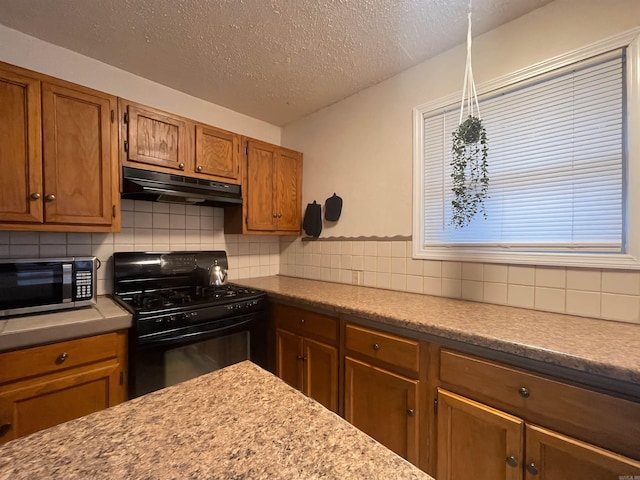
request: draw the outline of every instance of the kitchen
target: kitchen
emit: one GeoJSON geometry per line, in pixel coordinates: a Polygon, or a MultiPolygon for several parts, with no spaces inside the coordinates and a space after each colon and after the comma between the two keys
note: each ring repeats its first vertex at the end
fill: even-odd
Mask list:
{"type": "MultiPolygon", "coordinates": [[[[11,49],[2,49],[0,60],[115,93],[163,109],[304,152],[303,204],[327,198],[335,191],[344,198],[345,207],[339,223],[325,229],[323,236],[344,237],[334,242],[302,242],[298,239],[223,234],[222,210],[196,207],[171,207],[164,212],[137,201],[122,200],[122,231],[115,234],[0,232],[0,255],[16,257],[94,254],[107,263],[98,273],[98,293],[109,293],[110,259],[113,252],[137,249],[224,249],[229,253],[232,279],[281,274],[352,283],[354,271],[363,271],[361,284],[478,301],[478,289],[495,293],[479,299],[486,302],[627,322],[638,323],[640,295],[636,271],[516,266],[496,270],[486,265],[482,273],[468,264],[416,261],[411,258],[412,211],[411,184],[411,109],[429,99],[441,97],[458,88],[465,51],[461,45],[399,75],[321,111],[281,128],[203,103],[182,94],[2,27],[0,33],[3,45],[11,45],[11,49]],[[405,269],[392,272],[353,267],[362,256],[406,259],[405,269]],[[157,213],[161,226],[158,230],[152,221],[157,213]],[[352,191],[353,178],[358,178],[358,190],[352,191]],[[535,283],[542,277],[549,279],[543,284],[535,283]],[[331,256],[326,265],[324,256],[331,256]],[[375,240],[360,239],[375,236],[375,240]]],[[[479,83],[637,27],[637,2],[565,2],[554,2],[474,40],[474,66],[479,83]]]]}

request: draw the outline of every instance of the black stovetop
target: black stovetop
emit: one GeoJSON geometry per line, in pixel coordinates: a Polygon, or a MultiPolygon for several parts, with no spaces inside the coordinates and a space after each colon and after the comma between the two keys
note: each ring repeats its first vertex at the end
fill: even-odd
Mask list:
{"type": "Polygon", "coordinates": [[[227,284],[220,286],[187,286],[172,288],[124,292],[114,295],[118,300],[126,305],[128,309],[135,313],[157,312],[167,310],[175,311],[186,310],[196,307],[206,307],[220,305],[263,297],[264,293],[260,291],[233,284],[227,284]]]}

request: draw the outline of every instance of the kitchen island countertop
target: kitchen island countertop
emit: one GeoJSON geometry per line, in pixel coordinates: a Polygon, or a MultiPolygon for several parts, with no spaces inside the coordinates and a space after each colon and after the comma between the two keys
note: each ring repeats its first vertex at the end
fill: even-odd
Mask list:
{"type": "Polygon", "coordinates": [[[0,480],[16,480],[58,478],[67,480],[84,479],[230,479],[385,479],[433,479],[314,401],[250,362],[246,361],[135,399],[113,407],[10,442],[0,448],[0,480]]]}
{"type": "Polygon", "coordinates": [[[241,284],[266,291],[274,300],[293,302],[303,307],[318,308],[373,321],[382,327],[386,325],[429,337],[428,341],[451,340],[555,366],[563,367],[612,380],[640,386],[640,325],[589,318],[440,297],[282,276],[272,276],[237,280],[241,284]]]}

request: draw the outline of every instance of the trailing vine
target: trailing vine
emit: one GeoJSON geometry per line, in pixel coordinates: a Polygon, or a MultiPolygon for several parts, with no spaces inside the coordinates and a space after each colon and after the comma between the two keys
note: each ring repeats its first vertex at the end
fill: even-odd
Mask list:
{"type": "Polygon", "coordinates": [[[450,164],[452,168],[451,174],[454,197],[452,201],[452,215],[451,222],[457,229],[467,226],[479,211],[487,218],[484,201],[488,198],[488,189],[489,185],[487,156],[488,150],[486,131],[480,118],[469,115],[452,134],[453,138],[452,151],[453,158],[450,164]]]}

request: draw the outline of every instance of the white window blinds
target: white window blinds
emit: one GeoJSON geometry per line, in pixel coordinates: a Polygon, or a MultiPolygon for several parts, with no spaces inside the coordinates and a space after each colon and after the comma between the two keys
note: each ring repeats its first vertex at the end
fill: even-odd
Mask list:
{"type": "Polygon", "coordinates": [[[529,251],[557,251],[624,252],[625,201],[624,100],[624,51],[618,50],[486,96],[480,100],[480,108],[489,143],[489,198],[486,202],[487,220],[480,213],[466,228],[455,228],[451,223],[451,149],[452,133],[457,126],[459,111],[455,104],[449,110],[424,113],[424,242],[426,247],[455,245],[485,249],[529,251]]]}

